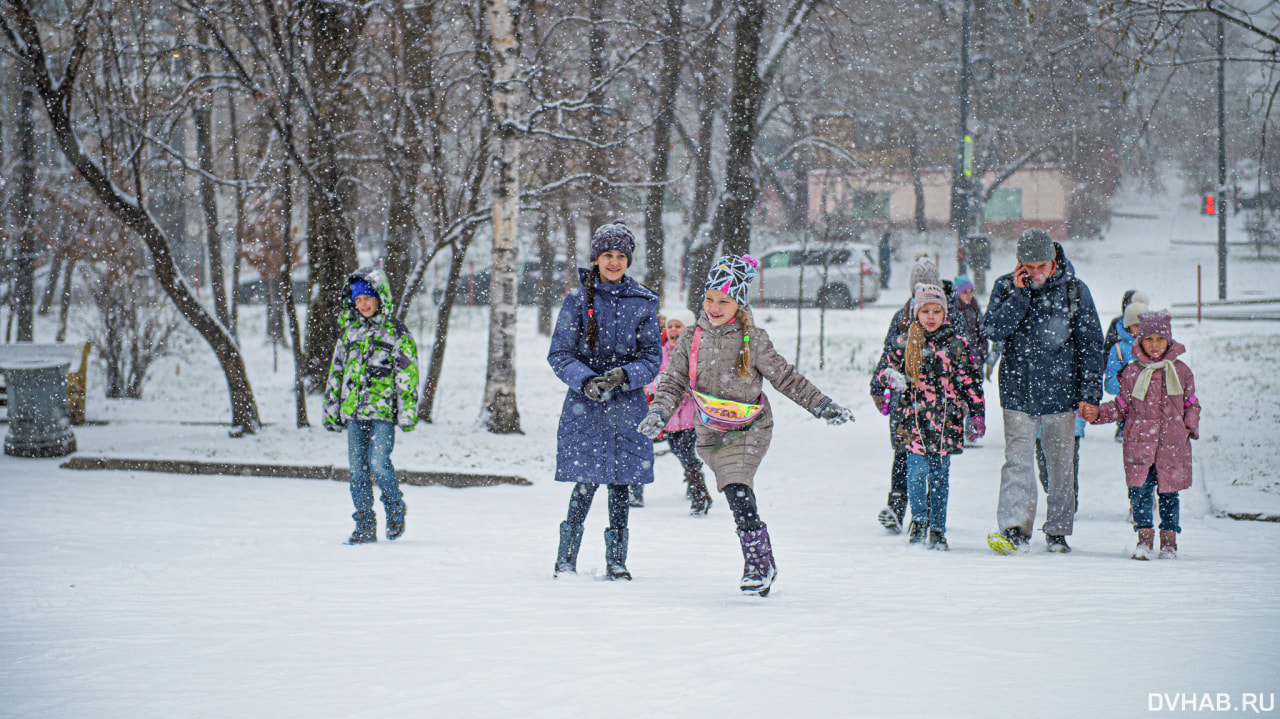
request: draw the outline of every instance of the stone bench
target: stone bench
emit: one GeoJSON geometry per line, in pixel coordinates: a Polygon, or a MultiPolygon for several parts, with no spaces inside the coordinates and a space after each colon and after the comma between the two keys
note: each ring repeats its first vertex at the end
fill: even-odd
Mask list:
{"type": "MultiPolygon", "coordinates": [[[[67,379],[68,414],[72,425],[81,425],[85,424],[86,398],[86,383],[88,360],[92,345],[88,342],[55,343],[12,342],[14,343],[0,343],[0,362],[15,361],[54,360],[69,362],[69,369],[67,379]]],[[[7,394],[3,375],[0,375],[0,406],[7,408],[7,394]]]]}

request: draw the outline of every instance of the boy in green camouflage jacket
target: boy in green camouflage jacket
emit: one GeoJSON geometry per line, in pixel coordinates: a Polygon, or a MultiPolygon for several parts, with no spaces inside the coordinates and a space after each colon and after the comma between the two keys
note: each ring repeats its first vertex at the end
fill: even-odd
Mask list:
{"type": "Polygon", "coordinates": [[[342,334],[334,350],[325,393],[323,425],[330,431],[347,431],[351,480],[350,490],[355,509],[356,528],[347,543],[354,544],[376,542],[376,516],[373,510],[371,475],[377,480],[386,515],[386,537],[393,541],[404,532],[405,503],[390,458],[397,424],[404,432],[414,429],[417,419],[417,348],[406,326],[394,316],[388,280],[381,270],[365,267],[348,276],[343,293],[343,306],[339,319],[342,334]]]}

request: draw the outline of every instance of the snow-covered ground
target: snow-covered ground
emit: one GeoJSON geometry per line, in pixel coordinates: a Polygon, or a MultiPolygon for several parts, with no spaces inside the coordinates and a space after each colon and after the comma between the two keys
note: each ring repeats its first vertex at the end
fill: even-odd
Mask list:
{"type": "MultiPolygon", "coordinates": [[[[1129,717],[1222,702],[1275,709],[1280,658],[1280,523],[1229,520],[1223,513],[1279,514],[1280,323],[1176,323],[1204,408],[1194,488],[1184,493],[1180,559],[1134,563],[1120,453],[1109,428],[1091,429],[1082,446],[1081,506],[1069,556],[1042,553],[1002,558],[986,549],[984,536],[994,528],[1001,451],[997,387],[988,382],[990,439],[953,462],[947,554],[915,550],[874,522],[888,487],[888,430],[866,395],[867,378],[889,317],[906,292],[907,265],[897,264],[886,300],[865,310],[827,313],[826,367],[818,369],[818,311],[805,310],[800,365],[817,384],[858,415],[855,425],[831,428],[774,395],[779,424],[756,485],[781,572],[770,598],[744,598],[736,588],[742,562],[729,511],[719,494],[708,518],[689,518],[677,461],[662,455],[644,508],[631,510],[630,584],[603,582],[603,506],[589,516],[577,578],[552,579],[551,569],[569,488],[551,481],[562,387],[548,369],[531,310],[521,309],[518,366],[523,435],[494,437],[477,427],[487,317],[483,308],[458,309],[434,424],[400,436],[394,458],[400,468],[520,475],[533,485],[478,488],[405,487],[409,531],[396,543],[347,548],[351,508],[346,487],[338,482],[61,470],[58,461],[0,458],[0,717],[341,716],[952,716],[1129,717]]],[[[344,437],[293,425],[290,358],[247,338],[248,365],[267,427],[251,438],[228,439],[225,388],[209,351],[199,343],[158,365],[143,402],[106,402],[91,372],[89,416],[107,423],[76,429],[81,455],[343,465],[344,437]]],[[[1171,244],[1170,239],[1213,240],[1214,225],[1188,204],[1143,199],[1120,209],[1162,219],[1118,218],[1104,242],[1069,242],[1067,250],[1109,321],[1130,286],[1149,292],[1155,308],[1194,299],[1196,263],[1204,264],[1207,295],[1217,286],[1212,246],[1171,244]]],[[[1246,248],[1232,248],[1231,297],[1276,296],[1280,264],[1248,260],[1246,248]]],[[[763,309],[756,318],[789,357],[796,353],[796,310],[763,309]]],[[[244,335],[260,332],[261,310],[248,311],[244,335]]],[[[996,269],[1011,264],[1011,248],[997,247],[996,269]]]]}

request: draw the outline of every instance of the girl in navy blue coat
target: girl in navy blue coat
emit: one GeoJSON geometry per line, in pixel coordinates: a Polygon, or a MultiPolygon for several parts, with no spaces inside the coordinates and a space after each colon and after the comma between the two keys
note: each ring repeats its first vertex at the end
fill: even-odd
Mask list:
{"type": "Polygon", "coordinates": [[[586,517],[599,484],[609,485],[609,527],[605,532],[607,579],[632,579],[625,565],[628,543],[629,486],[653,482],[653,443],[635,429],[648,410],[643,387],[658,375],[662,355],[660,333],[657,321],[658,295],[625,274],[634,253],[635,237],[621,220],[598,228],[592,238],[593,267],[579,272],[582,285],[565,298],[552,337],[548,360],[554,372],[568,387],[558,429],[556,480],[575,483],[566,520],[561,523],[555,574],[574,573],[586,517]]]}

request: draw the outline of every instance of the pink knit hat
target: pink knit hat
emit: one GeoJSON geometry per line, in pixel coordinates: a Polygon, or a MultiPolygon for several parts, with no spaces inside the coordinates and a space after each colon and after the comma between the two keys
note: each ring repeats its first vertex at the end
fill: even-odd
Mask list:
{"type": "Polygon", "coordinates": [[[1138,319],[1139,330],[1136,337],[1139,342],[1144,338],[1150,335],[1158,335],[1163,337],[1169,342],[1173,344],[1171,314],[1166,310],[1159,311],[1145,311],[1140,313],[1138,319]]]}
{"type": "Polygon", "coordinates": [[[913,315],[919,312],[920,308],[927,304],[933,303],[941,306],[945,316],[947,309],[946,297],[942,288],[936,285],[930,284],[916,284],[914,288],[914,293],[912,305],[912,309],[913,315]]]}

